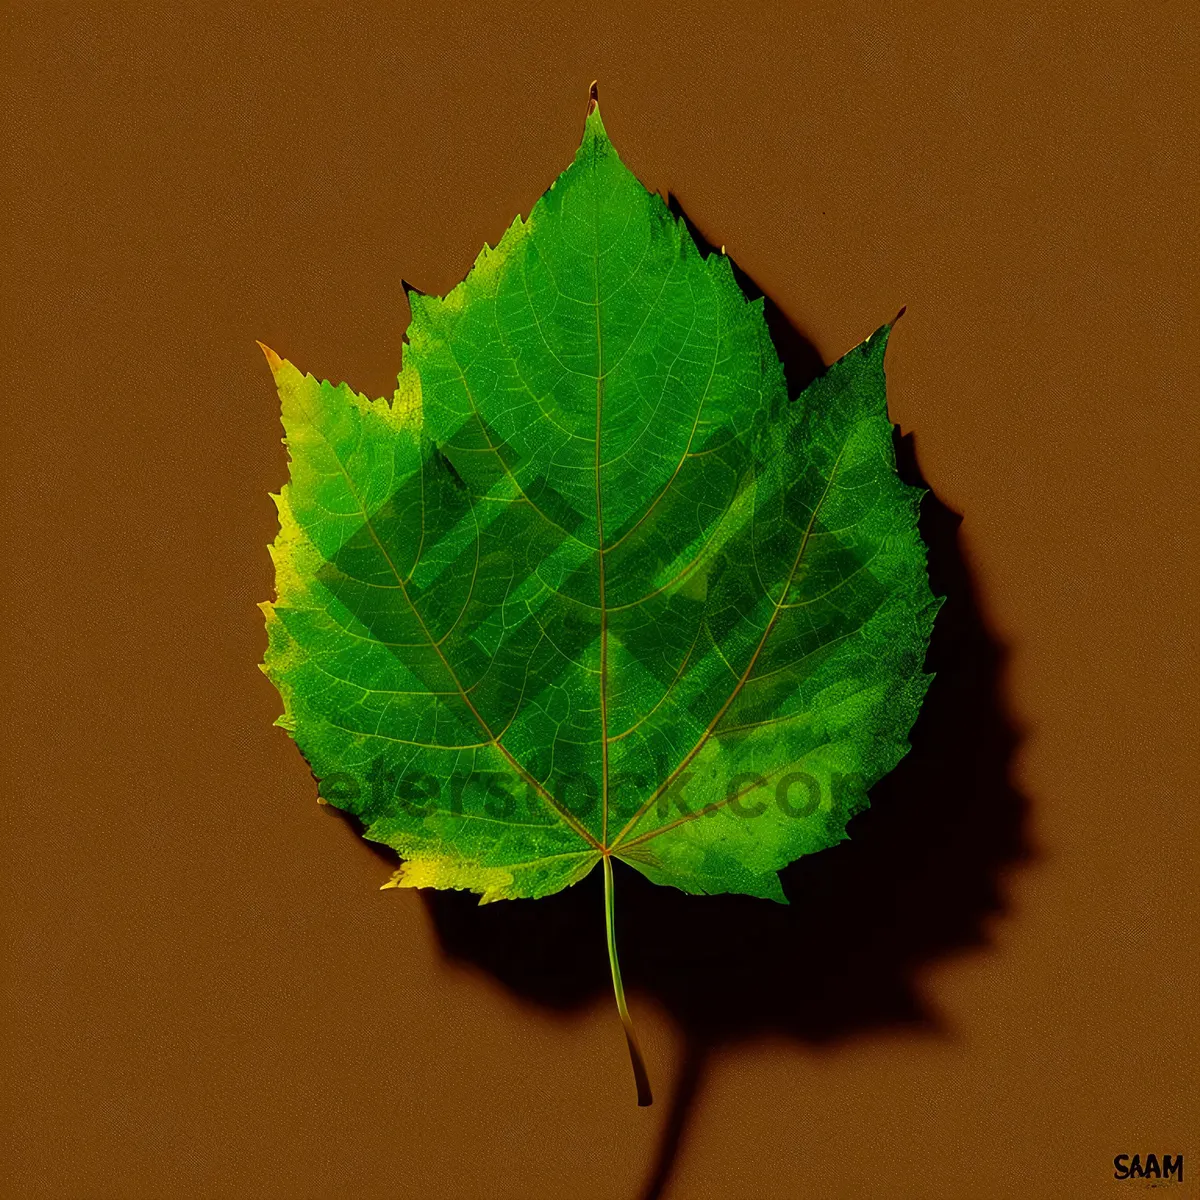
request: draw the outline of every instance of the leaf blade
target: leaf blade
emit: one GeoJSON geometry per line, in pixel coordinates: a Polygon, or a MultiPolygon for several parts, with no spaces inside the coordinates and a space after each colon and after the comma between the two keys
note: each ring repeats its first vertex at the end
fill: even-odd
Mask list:
{"type": "Polygon", "coordinates": [[[702,255],[660,198],[646,191],[617,156],[594,108],[574,163],[445,299],[410,292],[414,319],[393,403],[371,401],[274,363],[292,455],[275,552],[279,599],[266,607],[271,638],[265,667],[285,697],[284,723],[321,779],[336,774],[357,783],[357,795],[331,797],[407,860],[393,885],[469,887],[486,900],[546,894],[575,882],[610,852],[656,881],[698,892],[733,890],[782,900],[777,870],[842,838],[866,791],[906,750],[908,732],[929,681],[921,665],[937,605],[928,589],[915,492],[896,478],[882,367],[889,325],[839,362],[792,404],[758,302],[747,303],[726,258],[702,255]],[[746,797],[793,775],[757,815],[746,797]],[[819,792],[808,809],[790,802],[788,785],[819,792]],[[454,780],[492,780],[467,803],[454,780]]]}

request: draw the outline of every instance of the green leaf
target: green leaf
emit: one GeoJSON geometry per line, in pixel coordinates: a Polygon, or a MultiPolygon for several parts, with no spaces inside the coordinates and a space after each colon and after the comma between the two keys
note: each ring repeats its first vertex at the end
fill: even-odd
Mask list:
{"type": "Polygon", "coordinates": [[[759,301],[746,302],[724,253],[703,256],[680,221],[621,164],[593,104],[574,163],[444,299],[410,292],[412,318],[396,395],[376,401],[302,373],[267,350],[282,404],[291,475],[278,498],[277,600],[265,605],[269,642],[264,668],[284,698],[283,718],[330,802],[360,817],[367,837],[394,847],[404,862],[389,886],[473,889],[485,900],[550,895],[604,864],[614,985],[629,1033],[612,932],[612,856],[654,880],[694,893],[735,892],[785,901],[777,871],[795,859],[839,842],[870,787],[900,760],[929,681],[922,667],[936,609],[916,522],[920,493],[897,478],[883,374],[887,324],[790,402],[759,301]]]}

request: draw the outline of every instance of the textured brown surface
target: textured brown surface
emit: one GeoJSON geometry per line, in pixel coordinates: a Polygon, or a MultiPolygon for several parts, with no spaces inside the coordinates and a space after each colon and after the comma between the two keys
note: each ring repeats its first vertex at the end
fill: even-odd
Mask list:
{"type": "Polygon", "coordinates": [[[4,1009],[4,1194],[20,1197],[521,1198],[1074,1198],[1118,1196],[1113,1155],[1186,1152],[1188,1182],[1162,1194],[1199,1195],[1196,864],[1197,20],[1190,4],[947,6],[676,7],[474,5],[435,15],[415,7],[12,5],[4,18],[6,206],[4,1009]],[[275,397],[255,337],[317,374],[390,393],[407,314],[400,279],[442,293],[570,161],[595,76],[609,134],[647,186],[671,193],[830,361],[907,304],[888,352],[892,406],[939,501],[965,515],[959,552],[945,511],[931,507],[937,568],[952,597],[942,676],[908,773],[879,795],[852,842],[791,876],[791,912],[653,897],[624,874],[628,983],[661,1101],[638,1111],[619,1027],[604,986],[599,897],[587,889],[536,919],[379,890],[389,866],[315,798],[309,773],[274,719],[280,702],[259,671],[275,491],[286,475],[275,397]]]}

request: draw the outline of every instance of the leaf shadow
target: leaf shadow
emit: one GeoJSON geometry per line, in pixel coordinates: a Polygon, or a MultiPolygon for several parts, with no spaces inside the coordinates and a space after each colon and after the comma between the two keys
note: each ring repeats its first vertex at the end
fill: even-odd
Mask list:
{"type": "MultiPolygon", "coordinates": [[[[923,500],[920,520],[934,592],[947,598],[937,619],[926,664],[935,677],[911,736],[911,752],[871,792],[871,808],[852,820],[850,841],[795,862],[781,874],[790,906],[739,896],[695,897],[654,885],[618,862],[618,938],[627,989],[654,997],[684,1032],[685,1051],[642,1200],[664,1197],[714,1049],[772,1033],[818,1048],[884,1030],[938,1033],[945,1024],[921,997],[917,979],[923,966],[948,955],[988,945],[987,923],[1006,912],[1001,887],[1005,872],[1034,857],[1026,829],[1029,804],[1010,777],[1019,734],[1003,703],[1006,653],[988,627],[960,538],[961,519],[930,490],[923,500]]],[[[446,956],[484,969],[523,1000],[564,1013],[612,996],[603,931],[601,873],[596,871],[573,888],[538,901],[479,905],[470,893],[421,891],[446,956]]],[[[763,296],[766,322],[784,365],[790,395],[795,396],[825,368],[821,358],[804,334],[735,266],[737,280],[750,299],[763,296]]],[[[898,469],[905,481],[925,487],[912,434],[896,438],[898,469]]],[[[714,250],[671,197],[669,203],[705,254],[714,250]]]]}

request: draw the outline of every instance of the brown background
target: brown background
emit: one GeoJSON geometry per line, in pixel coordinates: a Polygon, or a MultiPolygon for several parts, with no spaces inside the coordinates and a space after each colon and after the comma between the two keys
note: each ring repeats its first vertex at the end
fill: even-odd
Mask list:
{"type": "MultiPolygon", "coordinates": [[[[5,20],[5,764],[5,1195],[24,1197],[677,1197],[951,1198],[1120,1196],[1113,1155],[1187,1152],[1188,1181],[1168,1194],[1198,1195],[1196,761],[1197,21],[1191,4],[853,6],[515,5],[461,7],[7,5],[5,20]],[[327,808],[275,718],[280,701],[256,668],[265,643],[256,602],[271,595],[272,491],[286,478],[275,395],[255,337],[317,374],[390,394],[407,317],[400,279],[444,293],[571,159],[594,76],[611,137],[647,186],[670,193],[831,361],[906,304],[888,355],[893,419],[917,435],[920,469],[942,503],[965,516],[960,546],[941,557],[961,609],[957,700],[978,722],[922,725],[924,761],[978,766],[938,785],[954,802],[934,811],[917,785],[858,818],[888,885],[844,855],[869,897],[819,956],[778,942],[775,997],[745,986],[770,1019],[734,1012],[719,1031],[689,1027],[672,997],[717,975],[730,1005],[757,965],[675,964],[676,992],[654,987],[651,949],[627,969],[660,1103],[638,1111],[611,999],[590,984],[551,1007],[535,974],[503,982],[468,912],[379,887],[389,866],[327,808]],[[445,954],[438,928],[475,945],[476,966],[445,954]],[[962,928],[922,948],[922,928],[962,911],[962,928]],[[894,942],[906,948],[889,970],[896,997],[872,975],[894,942]],[[922,853],[908,877],[885,860],[922,853]]],[[[552,964],[574,940],[603,967],[597,906],[576,930],[530,926],[552,964]]],[[[701,898],[669,910],[697,929],[729,910],[701,898]]],[[[678,932],[647,920],[638,929],[669,958],[678,932]]],[[[632,883],[626,926],[650,903],[632,883]]]]}

